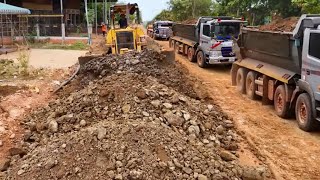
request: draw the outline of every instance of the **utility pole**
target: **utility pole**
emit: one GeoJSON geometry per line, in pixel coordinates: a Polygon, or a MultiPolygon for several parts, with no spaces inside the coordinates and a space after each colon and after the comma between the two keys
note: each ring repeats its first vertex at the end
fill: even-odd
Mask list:
{"type": "Polygon", "coordinates": [[[61,25],[62,39],[62,44],[64,44],[65,38],[65,25],[64,20],[63,5],[63,0],[60,0],[61,14],[61,25]]]}
{"type": "Polygon", "coordinates": [[[86,19],[87,24],[88,38],[88,44],[91,45],[91,40],[92,28],[92,24],[91,26],[89,22],[88,9],[88,1],[86,0],[84,0],[85,5],[85,9],[86,19]]]}

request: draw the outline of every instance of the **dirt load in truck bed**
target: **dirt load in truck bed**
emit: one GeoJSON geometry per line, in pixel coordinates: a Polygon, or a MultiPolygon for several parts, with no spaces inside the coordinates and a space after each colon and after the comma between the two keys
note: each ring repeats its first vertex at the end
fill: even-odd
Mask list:
{"type": "Polygon", "coordinates": [[[256,168],[250,168],[239,165],[237,154],[242,137],[235,131],[233,122],[215,105],[208,102],[198,94],[180,68],[171,62],[165,62],[163,55],[150,51],[145,51],[140,54],[133,52],[123,55],[109,55],[91,61],[81,68],[79,76],[60,92],[59,97],[48,105],[33,112],[24,122],[26,133],[21,148],[13,149],[10,167],[6,174],[7,179],[203,179],[263,179],[269,174],[267,169],[263,166],[256,168]]]}
{"type": "Polygon", "coordinates": [[[287,18],[284,19],[280,18],[279,18],[275,20],[268,24],[260,26],[259,29],[259,30],[264,31],[275,31],[288,32],[292,32],[294,29],[299,19],[298,17],[291,17],[287,18]]]}
{"type": "Polygon", "coordinates": [[[196,24],[198,20],[199,19],[190,19],[180,22],[182,24],[196,24]]]}

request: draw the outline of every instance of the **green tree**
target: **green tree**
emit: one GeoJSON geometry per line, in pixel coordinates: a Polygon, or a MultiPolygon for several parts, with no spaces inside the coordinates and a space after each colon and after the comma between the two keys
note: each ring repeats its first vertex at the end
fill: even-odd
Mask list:
{"type": "Polygon", "coordinates": [[[302,13],[312,14],[316,14],[320,13],[320,4],[319,0],[293,0],[293,3],[297,5],[297,6],[301,8],[302,13]]]}
{"type": "Polygon", "coordinates": [[[180,21],[201,16],[208,16],[212,14],[213,8],[213,1],[211,0],[170,0],[169,3],[169,9],[172,13],[173,19],[174,20],[180,21]]]}
{"type": "Polygon", "coordinates": [[[171,11],[167,10],[163,10],[153,19],[156,20],[172,20],[174,19],[173,14],[171,11]]]}

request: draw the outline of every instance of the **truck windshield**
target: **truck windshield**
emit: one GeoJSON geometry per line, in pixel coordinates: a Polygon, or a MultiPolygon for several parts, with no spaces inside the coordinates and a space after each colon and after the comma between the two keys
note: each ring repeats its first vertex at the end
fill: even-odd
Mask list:
{"type": "Polygon", "coordinates": [[[172,24],[158,24],[158,27],[172,27],[172,24]]]}
{"type": "Polygon", "coordinates": [[[214,27],[214,33],[218,40],[219,39],[232,39],[232,37],[237,38],[238,38],[240,31],[240,23],[221,23],[219,24],[211,27],[214,27]]]}

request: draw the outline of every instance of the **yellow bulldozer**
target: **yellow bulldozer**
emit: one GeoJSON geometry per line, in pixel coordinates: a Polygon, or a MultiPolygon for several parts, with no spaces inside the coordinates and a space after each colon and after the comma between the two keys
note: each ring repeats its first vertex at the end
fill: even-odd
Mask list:
{"type": "Polygon", "coordinates": [[[108,52],[114,54],[123,54],[129,51],[136,51],[141,52],[147,45],[146,36],[140,24],[140,12],[137,4],[136,3],[132,4],[117,4],[110,7],[110,16],[109,23],[111,23],[111,28],[108,32],[106,38],[106,45],[109,50],[108,52]],[[119,27],[120,24],[116,24],[115,19],[120,17],[127,22],[125,27],[119,27]],[[129,21],[132,20],[132,22],[129,21]]]}

